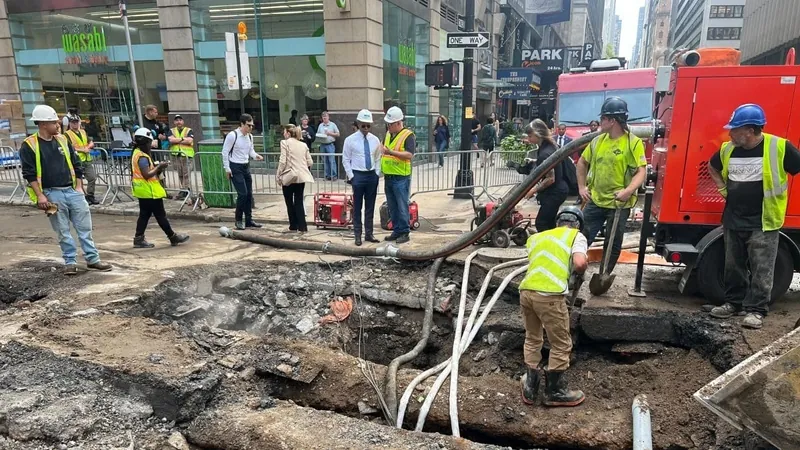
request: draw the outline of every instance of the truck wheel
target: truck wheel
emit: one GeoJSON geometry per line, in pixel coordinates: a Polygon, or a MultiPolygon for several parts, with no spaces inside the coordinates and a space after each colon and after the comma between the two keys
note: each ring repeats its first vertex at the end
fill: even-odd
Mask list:
{"type": "MultiPolygon", "coordinates": [[[[701,281],[698,286],[700,291],[711,303],[720,304],[724,303],[725,297],[724,274],[724,263],[725,253],[723,240],[719,239],[705,250],[698,264],[697,271],[697,279],[701,281]]],[[[787,292],[791,284],[794,272],[794,260],[788,247],[780,242],[776,260],[773,286],[770,303],[772,304],[787,292]]]]}

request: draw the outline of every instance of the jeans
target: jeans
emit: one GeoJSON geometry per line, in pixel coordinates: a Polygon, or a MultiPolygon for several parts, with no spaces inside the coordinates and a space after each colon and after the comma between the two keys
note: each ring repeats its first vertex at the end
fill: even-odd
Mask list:
{"type": "Polygon", "coordinates": [[[156,220],[160,227],[167,237],[171,237],[176,233],[172,230],[165,211],[163,199],[158,199],[138,199],[139,205],[139,215],[138,217],[135,236],[143,236],[145,232],[151,216],[155,216],[156,220]]]}
{"type": "Polygon", "coordinates": [[[352,183],[354,198],[353,216],[354,224],[354,236],[360,236],[362,231],[362,203],[364,207],[364,215],[363,222],[365,229],[365,235],[369,237],[373,237],[374,227],[373,229],[374,209],[376,200],[379,178],[375,171],[353,171],[354,177],[352,183]]]}
{"type": "Polygon", "coordinates": [[[535,221],[535,226],[538,233],[556,228],[556,220],[559,209],[568,196],[567,193],[559,193],[553,194],[548,193],[538,196],[538,201],[540,206],[535,221]]]}
{"type": "Polygon", "coordinates": [[[610,257],[608,265],[605,269],[608,273],[612,272],[620,256],[625,230],[625,226],[630,213],[630,208],[625,208],[621,209],[616,231],[615,236],[611,237],[611,229],[614,219],[615,209],[599,207],[590,201],[586,206],[584,210],[584,214],[585,226],[583,232],[590,246],[605,223],[606,229],[603,253],[608,252],[608,244],[613,240],[610,257]]]}
{"type": "Polygon", "coordinates": [[[436,143],[437,151],[438,153],[439,165],[442,166],[444,165],[444,154],[446,150],[447,144],[447,140],[436,143]]]}
{"type": "Polygon", "coordinates": [[[410,229],[409,222],[410,221],[408,204],[410,192],[410,176],[386,175],[384,182],[385,195],[388,208],[393,227],[393,235],[400,235],[409,233],[410,229]]]}
{"type": "Polygon", "coordinates": [[[337,163],[335,155],[335,145],[332,143],[328,144],[322,144],[320,147],[321,152],[327,154],[323,156],[324,168],[324,173],[326,178],[336,178],[338,173],[337,170],[337,163]]]}
{"type": "Polygon", "coordinates": [[[287,210],[290,225],[289,229],[295,231],[308,232],[303,201],[303,196],[305,183],[295,183],[287,186],[283,186],[282,190],[287,210]]]}
{"type": "Polygon", "coordinates": [[[100,257],[93,241],[92,234],[92,222],[89,206],[84,196],[72,188],[51,188],[43,191],[49,202],[58,204],[58,212],[49,218],[52,227],[58,236],[59,244],[62,251],[62,255],[67,265],[73,265],[77,263],[77,250],[74,239],[70,230],[70,222],[76,230],[85,259],[88,264],[100,263],[100,257]]]}
{"type": "Polygon", "coordinates": [[[773,286],[774,272],[779,242],[779,231],[738,231],[724,228],[725,254],[724,278],[725,288],[725,301],[748,313],[757,313],[766,316],[773,286]]]}
{"type": "Polygon", "coordinates": [[[243,215],[247,223],[252,222],[252,211],[253,197],[252,178],[249,169],[249,164],[240,164],[231,162],[230,165],[232,182],[237,194],[237,201],[235,213],[235,222],[241,222],[243,215]]]}
{"type": "Polygon", "coordinates": [[[87,161],[82,163],[82,168],[84,177],[86,181],[85,188],[85,194],[90,197],[94,197],[95,193],[96,184],[97,178],[97,174],[94,166],[91,161],[87,161]]]}

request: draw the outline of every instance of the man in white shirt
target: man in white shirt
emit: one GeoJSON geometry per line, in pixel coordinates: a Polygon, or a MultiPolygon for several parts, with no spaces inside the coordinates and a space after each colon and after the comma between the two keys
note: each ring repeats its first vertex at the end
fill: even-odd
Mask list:
{"type": "Polygon", "coordinates": [[[335,156],[335,148],[334,141],[341,135],[336,124],[330,121],[328,111],[322,112],[322,122],[317,129],[316,136],[320,143],[320,151],[328,155],[323,156],[325,179],[335,181],[337,180],[338,172],[338,165],[335,156]]]}
{"type": "Polygon", "coordinates": [[[237,203],[235,213],[235,228],[242,231],[247,227],[261,229],[262,225],[252,221],[253,190],[252,185],[252,179],[249,167],[249,162],[251,158],[258,161],[264,160],[262,156],[258,155],[255,151],[251,133],[254,126],[252,115],[242,114],[240,118],[240,127],[228,133],[223,144],[222,151],[223,166],[237,193],[237,203]]]}
{"type": "Polygon", "coordinates": [[[380,140],[370,132],[373,121],[371,112],[367,109],[362,109],[357,116],[357,122],[359,131],[352,134],[345,139],[343,147],[343,165],[347,175],[348,181],[352,183],[354,196],[354,205],[353,209],[354,223],[355,245],[361,246],[362,216],[361,218],[362,202],[364,205],[365,241],[375,243],[379,242],[373,235],[373,222],[374,210],[380,174],[380,161],[381,155],[380,140]]]}

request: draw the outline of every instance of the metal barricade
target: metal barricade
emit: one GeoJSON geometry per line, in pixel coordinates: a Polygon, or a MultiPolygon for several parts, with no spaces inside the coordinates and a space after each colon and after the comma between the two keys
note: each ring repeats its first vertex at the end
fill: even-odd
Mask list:
{"type": "Polygon", "coordinates": [[[415,153],[412,163],[411,196],[422,193],[454,190],[456,186],[456,179],[461,168],[462,158],[469,158],[469,167],[473,172],[473,182],[462,187],[475,188],[474,196],[480,196],[484,191],[482,172],[478,171],[480,162],[485,156],[485,152],[481,150],[467,150],[465,151],[430,152],[415,153]]]}
{"type": "Polygon", "coordinates": [[[11,193],[7,197],[8,201],[12,200],[19,193],[24,193],[25,184],[21,172],[21,161],[18,152],[10,147],[0,147],[0,186],[11,189],[11,193]]]}
{"type": "Polygon", "coordinates": [[[167,193],[172,194],[179,200],[184,200],[179,210],[182,210],[186,204],[191,204],[196,200],[198,191],[194,189],[195,183],[194,181],[195,157],[187,157],[182,154],[174,155],[170,150],[162,149],[151,149],[151,155],[155,165],[159,162],[169,162],[169,166],[161,172],[161,183],[167,193]]]}
{"type": "MultiPolygon", "coordinates": [[[[96,143],[90,154],[92,157],[91,164],[95,171],[97,178],[95,184],[95,197],[97,197],[97,187],[106,188],[103,197],[99,201],[100,204],[104,204],[113,190],[112,180],[108,169],[109,155],[106,148],[99,147],[96,143]]],[[[85,190],[86,192],[86,186],[84,186],[85,190]]]]}
{"type": "Polygon", "coordinates": [[[525,158],[534,159],[537,152],[511,151],[495,150],[488,154],[488,158],[483,174],[484,178],[483,180],[485,188],[508,186],[512,186],[521,182],[526,177],[516,171],[516,166],[524,163],[525,158]]]}

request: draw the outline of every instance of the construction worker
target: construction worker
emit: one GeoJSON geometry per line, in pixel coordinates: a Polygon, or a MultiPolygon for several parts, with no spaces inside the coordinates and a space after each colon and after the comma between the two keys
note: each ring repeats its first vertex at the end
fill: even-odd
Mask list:
{"type": "Polygon", "coordinates": [[[725,128],[729,130],[730,141],[723,143],[719,152],[715,153],[709,162],[709,172],[720,193],[726,200],[722,221],[725,249],[724,279],[725,287],[725,303],[711,310],[711,317],[728,318],[741,311],[746,313],[741,326],[759,330],[767,313],[770,300],[779,241],[779,232],[786,216],[788,197],[788,174],[795,175],[800,171],[800,151],[786,139],[761,132],[767,121],[763,109],[754,103],[737,107],[725,128]]]}
{"type": "Polygon", "coordinates": [[[64,274],[73,275],[78,274],[77,259],[77,250],[70,229],[70,222],[76,231],[87,263],[87,268],[100,271],[111,271],[112,265],[102,262],[92,237],[92,226],[91,213],[83,190],[81,161],[65,136],[59,134],[59,119],[54,109],[46,105],[37,105],[32,112],[31,119],[38,128],[37,132],[25,139],[20,149],[20,155],[23,177],[29,182],[28,194],[35,205],[43,211],[47,211],[52,228],[57,234],[65,263],[64,274]]]}
{"type": "Polygon", "coordinates": [[[87,182],[86,191],[86,200],[92,206],[100,203],[95,200],[95,189],[97,177],[96,171],[92,163],[92,157],[91,152],[94,147],[94,142],[87,135],[86,131],[81,128],[81,120],[79,116],[69,116],[68,126],[69,128],[65,134],[69,139],[70,143],[80,159],[83,175],[87,182]]]}
{"type": "Polygon", "coordinates": [[[578,185],[580,196],[586,204],[584,211],[586,225],[583,231],[590,246],[605,223],[606,226],[604,252],[611,251],[607,272],[612,273],[620,254],[627,220],[631,209],[637,202],[636,192],[645,180],[647,163],[642,140],[631,133],[627,124],[628,114],[627,102],[618,97],[607,97],[601,108],[600,128],[603,134],[597,137],[586,147],[578,161],[577,168],[578,185]],[[617,209],[621,209],[615,236],[611,236],[610,230],[617,209]],[[609,248],[609,241],[613,243],[609,248]]]}
{"type": "Polygon", "coordinates": [[[178,199],[185,199],[191,191],[190,176],[190,165],[193,164],[194,151],[193,142],[194,135],[192,129],[184,126],[184,118],[180,115],[176,115],[173,120],[175,127],[168,131],[167,138],[170,145],[170,152],[173,163],[177,169],[181,191],[178,196],[178,199]]]}
{"type": "Polygon", "coordinates": [[[544,404],[548,406],[576,406],[584,401],[585,395],[579,390],[569,390],[563,373],[568,369],[572,347],[569,313],[565,297],[570,288],[569,283],[571,275],[582,276],[588,266],[586,237],[580,233],[584,220],[582,211],[575,207],[566,207],[558,215],[556,228],[535,234],[528,239],[527,246],[529,265],[526,275],[519,287],[521,309],[526,332],[524,347],[524,357],[526,372],[521,379],[522,396],[525,403],[534,404],[538,393],[540,377],[541,350],[543,345],[543,330],[547,332],[551,348],[545,374],[545,391],[544,404]]]}
{"type": "Polygon", "coordinates": [[[364,225],[364,238],[367,242],[374,243],[380,242],[374,236],[373,224],[374,210],[380,176],[381,142],[371,131],[373,120],[372,114],[367,108],[358,112],[356,124],[360,132],[353,133],[345,139],[343,146],[342,161],[348,180],[352,185],[354,198],[353,207],[353,217],[355,245],[362,246],[362,224],[364,225]],[[362,221],[362,204],[364,208],[364,216],[362,221]]]}
{"type": "Polygon", "coordinates": [[[384,185],[386,200],[393,226],[392,233],[384,239],[388,241],[395,241],[399,244],[409,242],[409,200],[412,165],[411,164],[416,149],[415,134],[410,130],[404,127],[403,121],[404,117],[402,110],[397,106],[393,106],[386,112],[384,120],[387,124],[387,133],[382,147],[381,171],[384,175],[384,185]]]}
{"type": "Polygon", "coordinates": [[[175,233],[172,229],[166,215],[163,200],[166,196],[166,192],[159,182],[159,176],[170,164],[168,160],[155,165],[150,155],[152,143],[156,142],[149,130],[145,128],[139,128],[134,135],[134,151],[131,158],[132,194],[139,201],[139,213],[135,235],[133,241],[133,248],[153,248],[154,244],[147,242],[145,238],[145,231],[151,216],[155,216],[157,222],[168,238],[172,247],[190,240],[188,235],[175,233]]]}

